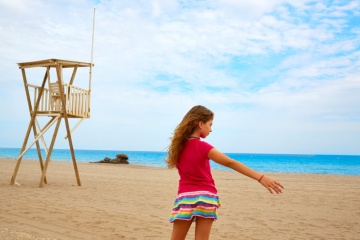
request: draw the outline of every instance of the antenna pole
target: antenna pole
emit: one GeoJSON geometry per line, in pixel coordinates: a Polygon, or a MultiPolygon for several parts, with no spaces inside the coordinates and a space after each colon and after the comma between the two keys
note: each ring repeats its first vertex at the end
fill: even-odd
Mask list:
{"type": "Polygon", "coordinates": [[[95,9],[94,7],[93,17],[93,21],[92,36],[92,41],[91,56],[90,74],[89,79],[89,91],[91,91],[92,73],[93,57],[94,41],[94,37],[95,21],[95,9]]]}
{"type": "Polygon", "coordinates": [[[91,56],[91,60],[89,76],[89,86],[88,103],[88,116],[86,117],[90,117],[90,111],[91,109],[90,105],[91,101],[90,103],[91,96],[90,98],[91,93],[92,81],[92,74],[93,58],[94,41],[94,37],[95,21],[95,9],[94,7],[93,18],[93,22],[92,35],[92,39],[91,56]]]}

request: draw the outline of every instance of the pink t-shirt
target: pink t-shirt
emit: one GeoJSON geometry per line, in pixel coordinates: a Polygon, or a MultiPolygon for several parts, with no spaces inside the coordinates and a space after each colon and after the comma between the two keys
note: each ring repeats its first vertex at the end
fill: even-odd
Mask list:
{"type": "Polygon", "coordinates": [[[209,144],[200,140],[200,139],[195,138],[187,141],[184,146],[179,158],[178,162],[176,166],[180,177],[178,190],[178,194],[185,192],[200,191],[208,191],[216,194],[217,190],[215,186],[215,183],[212,177],[210,166],[210,160],[208,156],[209,151],[214,147],[209,144]]]}

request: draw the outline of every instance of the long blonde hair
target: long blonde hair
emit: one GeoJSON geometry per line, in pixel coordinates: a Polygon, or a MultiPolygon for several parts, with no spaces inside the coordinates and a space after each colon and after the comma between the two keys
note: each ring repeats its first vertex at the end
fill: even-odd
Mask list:
{"type": "Polygon", "coordinates": [[[170,138],[171,142],[168,148],[168,159],[166,160],[169,168],[174,168],[176,165],[181,152],[183,147],[187,140],[196,129],[199,122],[205,123],[212,119],[213,119],[214,115],[212,111],[201,105],[193,106],[184,117],[180,123],[175,129],[172,137],[170,138]]]}

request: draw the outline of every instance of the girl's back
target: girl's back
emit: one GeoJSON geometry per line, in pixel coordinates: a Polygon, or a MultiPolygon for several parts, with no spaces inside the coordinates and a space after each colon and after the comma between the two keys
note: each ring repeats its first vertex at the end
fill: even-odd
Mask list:
{"type": "Polygon", "coordinates": [[[213,193],[217,193],[215,186],[214,180],[213,180],[210,168],[210,162],[208,156],[208,152],[214,147],[209,144],[205,142],[201,141],[197,138],[190,138],[185,144],[176,167],[177,167],[180,176],[178,193],[197,191],[209,191],[213,193]]]}

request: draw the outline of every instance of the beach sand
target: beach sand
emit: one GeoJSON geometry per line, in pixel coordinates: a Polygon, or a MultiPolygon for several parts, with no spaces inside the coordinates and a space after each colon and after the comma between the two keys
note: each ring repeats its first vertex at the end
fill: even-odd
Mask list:
{"type": "MultiPolygon", "coordinates": [[[[22,160],[16,181],[20,185],[10,185],[10,180],[16,163],[15,159],[0,159],[0,239],[170,239],[172,225],[167,221],[176,195],[178,176],[176,170],[129,165],[118,165],[94,163],[78,163],[78,167],[82,186],[77,186],[75,174],[72,163],[51,161],[47,174],[48,183],[42,188],[38,187],[41,175],[38,161],[22,160]]],[[[219,210],[219,218],[213,225],[210,239],[360,239],[360,177],[350,176],[266,173],[286,186],[282,195],[272,195],[257,182],[232,171],[213,171],[213,176],[216,182],[222,206],[219,210]]],[[[192,226],[186,239],[193,239],[194,226],[192,226]]]]}

